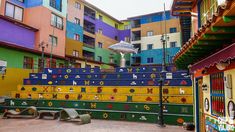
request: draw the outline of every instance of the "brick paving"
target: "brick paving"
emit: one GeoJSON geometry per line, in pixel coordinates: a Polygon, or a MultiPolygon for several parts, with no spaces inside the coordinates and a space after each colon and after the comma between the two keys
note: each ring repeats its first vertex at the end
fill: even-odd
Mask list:
{"type": "Polygon", "coordinates": [[[166,126],[166,128],[158,128],[156,124],[144,123],[131,122],[117,121],[97,120],[92,119],[92,123],[83,125],[79,125],[74,122],[63,122],[56,120],[51,120],[31,119],[0,119],[0,132],[186,132],[182,127],[178,126],[166,126]]]}

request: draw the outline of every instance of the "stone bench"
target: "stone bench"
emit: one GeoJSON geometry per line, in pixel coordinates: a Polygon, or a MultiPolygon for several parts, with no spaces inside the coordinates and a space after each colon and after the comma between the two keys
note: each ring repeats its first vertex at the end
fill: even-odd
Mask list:
{"type": "Polygon", "coordinates": [[[44,116],[51,117],[53,118],[51,119],[57,119],[59,116],[59,111],[43,110],[39,110],[41,111],[38,111],[39,115],[39,119],[43,119],[44,116]]]}

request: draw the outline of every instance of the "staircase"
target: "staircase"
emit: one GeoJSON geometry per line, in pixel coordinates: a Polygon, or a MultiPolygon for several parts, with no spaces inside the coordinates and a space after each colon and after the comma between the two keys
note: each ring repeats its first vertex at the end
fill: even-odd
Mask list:
{"type": "MultiPolygon", "coordinates": [[[[99,119],[116,120],[135,121],[156,123],[158,120],[158,114],[159,108],[158,104],[159,100],[159,83],[161,67],[136,67],[134,68],[117,68],[111,71],[102,71],[98,68],[62,68],[50,69],[46,68],[42,73],[31,73],[28,79],[24,79],[24,85],[19,85],[16,91],[12,91],[10,99],[6,99],[4,109],[7,110],[12,109],[21,110],[29,106],[35,106],[40,110],[60,110],[63,108],[75,108],[80,113],[87,113],[91,114],[92,118],[99,119]]],[[[189,122],[193,122],[193,108],[192,83],[190,77],[186,71],[176,71],[172,72],[163,73],[162,76],[164,78],[163,95],[163,102],[164,120],[166,124],[177,125],[182,124],[184,121],[189,122]]],[[[172,67],[168,67],[170,70],[172,67]]]]}

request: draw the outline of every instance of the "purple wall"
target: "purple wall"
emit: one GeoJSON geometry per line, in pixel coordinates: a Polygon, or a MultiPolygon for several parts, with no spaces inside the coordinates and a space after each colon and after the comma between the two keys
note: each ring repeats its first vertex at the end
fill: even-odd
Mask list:
{"type": "Polygon", "coordinates": [[[103,35],[113,39],[115,39],[115,36],[118,36],[119,40],[124,40],[125,37],[128,36],[130,37],[130,30],[119,30],[105,23],[104,22],[97,19],[96,20],[96,31],[97,33],[99,28],[100,28],[104,31],[102,31],[103,35]]]}
{"type": "Polygon", "coordinates": [[[35,32],[30,30],[16,25],[12,23],[0,18],[0,41],[2,41],[10,43],[14,43],[16,45],[28,48],[34,49],[35,36],[35,32]]]}

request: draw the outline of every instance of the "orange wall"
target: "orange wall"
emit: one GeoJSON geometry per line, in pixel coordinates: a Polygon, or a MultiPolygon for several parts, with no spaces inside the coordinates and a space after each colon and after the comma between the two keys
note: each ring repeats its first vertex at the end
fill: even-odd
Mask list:
{"type": "MultiPolygon", "coordinates": [[[[165,22],[163,21],[159,22],[155,22],[146,24],[142,24],[141,27],[141,37],[143,37],[147,36],[147,32],[149,31],[153,31],[154,33],[154,35],[160,35],[164,33],[165,31],[165,22]]],[[[180,32],[180,23],[179,19],[169,19],[171,20],[167,20],[166,23],[166,29],[168,34],[170,32],[170,28],[176,27],[177,28],[177,32],[180,32]]]]}
{"type": "Polygon", "coordinates": [[[98,46],[98,42],[99,42],[103,43],[103,47],[101,48],[108,49],[109,46],[118,42],[118,41],[115,40],[110,38],[98,33],[96,33],[96,46],[98,46]]]}
{"type": "Polygon", "coordinates": [[[82,52],[83,52],[82,48],[83,44],[82,42],[67,38],[66,41],[66,55],[68,55],[72,56],[73,54],[73,50],[77,50],[79,53],[79,57],[82,57],[82,52]]]}
{"type": "Polygon", "coordinates": [[[63,18],[63,26],[64,26],[63,30],[58,29],[52,26],[51,25],[51,15],[52,11],[44,7],[40,6],[40,7],[29,8],[25,9],[25,16],[24,21],[25,23],[38,29],[40,30],[36,33],[35,48],[35,49],[40,50],[42,49],[40,47],[39,49],[39,44],[44,41],[46,43],[48,43],[48,47],[46,49],[45,47],[45,52],[50,53],[51,51],[51,44],[49,44],[49,35],[53,35],[57,37],[58,39],[58,41],[57,46],[54,46],[52,52],[52,53],[60,56],[64,56],[65,54],[65,36],[66,30],[65,32],[66,26],[66,20],[67,19],[63,18]]]}

